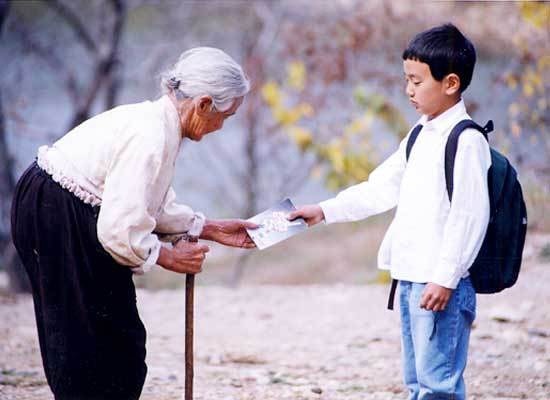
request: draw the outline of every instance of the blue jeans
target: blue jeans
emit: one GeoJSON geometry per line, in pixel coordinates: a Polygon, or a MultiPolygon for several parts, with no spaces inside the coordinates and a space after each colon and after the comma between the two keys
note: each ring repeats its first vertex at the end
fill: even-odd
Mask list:
{"type": "Polygon", "coordinates": [[[436,312],[424,310],[419,307],[422,294],[426,284],[415,283],[404,281],[400,281],[400,310],[402,326],[402,344],[404,379],[409,391],[409,400],[465,399],[465,386],[463,376],[467,361],[467,354],[471,325],[475,317],[476,302],[475,291],[469,278],[461,280],[452,295],[444,311],[436,312]]]}

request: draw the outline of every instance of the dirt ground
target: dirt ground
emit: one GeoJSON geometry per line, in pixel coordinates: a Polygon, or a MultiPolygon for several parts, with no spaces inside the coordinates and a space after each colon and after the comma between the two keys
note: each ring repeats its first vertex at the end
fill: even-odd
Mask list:
{"type": "MultiPolygon", "coordinates": [[[[311,285],[307,286],[246,286],[236,289],[200,285],[196,289],[195,399],[223,400],[344,399],[406,399],[401,379],[398,313],[385,310],[388,287],[383,285],[311,285]]],[[[523,269],[518,284],[498,295],[478,296],[478,314],[472,334],[469,363],[466,375],[469,399],[550,399],[550,261],[540,256],[543,246],[549,247],[550,235],[538,235],[528,237],[523,269]]],[[[184,289],[150,292],[141,288],[138,293],[139,308],[148,332],[148,375],[141,399],[183,399],[184,365],[184,289]]],[[[53,399],[45,382],[38,348],[31,297],[2,294],[0,298],[0,398],[4,400],[53,399]]]]}

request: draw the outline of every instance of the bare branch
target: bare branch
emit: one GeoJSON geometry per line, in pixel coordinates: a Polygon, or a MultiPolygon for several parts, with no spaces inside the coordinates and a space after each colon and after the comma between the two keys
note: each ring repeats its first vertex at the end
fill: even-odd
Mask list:
{"type": "Polygon", "coordinates": [[[254,46],[251,50],[251,54],[267,56],[269,51],[273,48],[282,27],[281,20],[283,19],[284,11],[274,12],[273,9],[278,4],[269,2],[269,3],[258,1],[253,3],[254,9],[257,16],[261,21],[262,27],[260,34],[256,36],[257,40],[254,46]]]}
{"type": "MultiPolygon", "coordinates": [[[[5,123],[2,102],[2,98],[0,93],[0,164],[3,168],[0,171],[0,260],[4,266],[9,278],[11,290],[17,292],[30,292],[30,286],[29,281],[20,264],[17,254],[14,247],[11,243],[10,226],[9,222],[12,197],[15,187],[15,181],[13,173],[14,160],[9,151],[7,145],[5,123]]],[[[4,21],[9,11],[9,2],[0,0],[0,36],[1,34],[4,21]]]]}
{"type": "Polygon", "coordinates": [[[90,51],[94,54],[98,54],[98,49],[96,44],[78,17],[69,7],[58,0],[51,0],[46,3],[59,14],[67,23],[89,51],[90,51]]]}
{"type": "Polygon", "coordinates": [[[75,101],[78,97],[78,89],[75,76],[67,67],[65,63],[61,60],[51,46],[45,46],[37,40],[34,39],[23,23],[13,16],[14,26],[21,39],[25,45],[24,47],[30,52],[35,54],[45,62],[47,66],[51,68],[60,78],[64,80],[67,90],[73,101],[75,101]]]}
{"type": "MultiPolygon", "coordinates": [[[[107,84],[113,79],[112,75],[117,62],[118,49],[123,26],[126,16],[126,5],[124,0],[110,0],[115,12],[115,18],[109,51],[106,57],[101,59],[96,66],[92,82],[82,100],[78,105],[74,116],[69,128],[76,126],[88,118],[90,109],[94,101],[102,86],[107,84]]],[[[114,104],[117,88],[116,84],[111,83],[111,86],[108,90],[108,101],[114,104]]]]}
{"type": "MultiPolygon", "coordinates": [[[[113,37],[110,55],[114,63],[118,63],[117,56],[124,23],[126,19],[126,3],[120,0],[111,0],[112,5],[115,10],[115,14],[116,16],[113,31],[113,37]]],[[[120,79],[116,70],[110,74],[106,84],[107,87],[106,92],[106,109],[114,108],[120,88],[120,79]]]]}

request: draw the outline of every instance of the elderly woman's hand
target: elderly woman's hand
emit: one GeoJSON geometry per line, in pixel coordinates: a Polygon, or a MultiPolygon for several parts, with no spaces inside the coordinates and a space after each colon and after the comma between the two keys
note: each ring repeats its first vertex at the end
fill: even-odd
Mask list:
{"type": "Polygon", "coordinates": [[[209,250],[208,246],[200,243],[181,240],[171,249],[162,247],[160,251],[157,263],[163,267],[174,272],[190,274],[195,274],[202,271],[202,264],[205,259],[206,254],[209,250]]]}
{"type": "Polygon", "coordinates": [[[229,219],[225,220],[206,220],[201,237],[203,239],[214,241],[227,246],[245,248],[254,248],[255,244],[248,235],[245,229],[255,229],[259,227],[257,224],[244,220],[236,219],[229,219]]]}

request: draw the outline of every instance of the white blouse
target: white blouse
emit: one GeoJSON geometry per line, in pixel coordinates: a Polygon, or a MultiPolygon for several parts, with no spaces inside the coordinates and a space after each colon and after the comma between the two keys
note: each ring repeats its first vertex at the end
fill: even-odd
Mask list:
{"type": "Polygon", "coordinates": [[[417,122],[423,126],[407,162],[405,153],[408,135],[401,143],[397,151],[371,173],[368,180],[343,191],[334,198],[320,203],[327,223],[359,220],[397,207],[395,217],[388,230],[379,250],[378,268],[391,270],[392,278],[421,283],[432,282],[454,290],[460,278],[468,276],[468,271],[479,251],[487,228],[490,212],[487,175],[491,162],[489,146],[482,134],[475,129],[467,129],[460,137],[454,167],[454,185],[452,203],[449,202],[446,186],[444,167],[445,144],[452,129],[461,119],[470,119],[463,102],[460,102],[429,122],[425,115],[417,122]]]}
{"type": "Polygon", "coordinates": [[[199,215],[187,206],[176,203],[176,196],[171,184],[174,174],[176,158],[182,141],[179,118],[176,108],[166,95],[157,100],[120,106],[91,118],[69,132],[50,147],[44,145],[38,150],[37,164],[58,183],[86,203],[100,207],[97,225],[98,239],[107,252],[119,263],[133,267],[135,273],[143,273],[155,265],[159,255],[161,243],[157,234],[179,234],[189,230],[199,215]]]}

